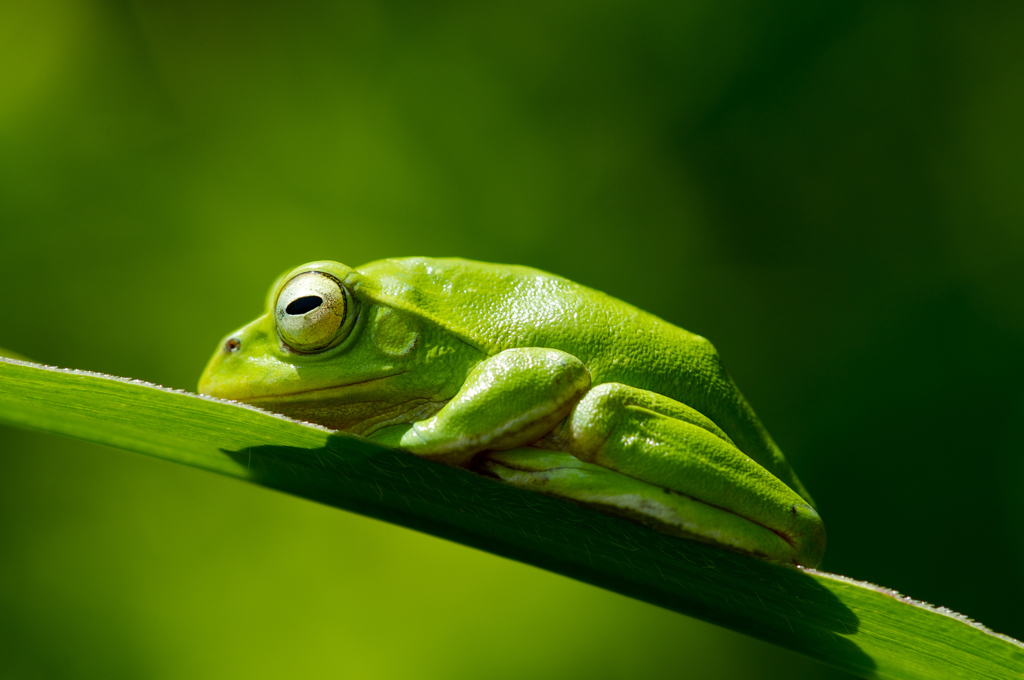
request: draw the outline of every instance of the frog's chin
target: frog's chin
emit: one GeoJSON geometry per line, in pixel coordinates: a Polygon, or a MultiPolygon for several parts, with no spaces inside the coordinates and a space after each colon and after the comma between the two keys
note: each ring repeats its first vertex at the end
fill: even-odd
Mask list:
{"type": "Polygon", "coordinates": [[[322,425],[329,428],[365,436],[389,424],[411,422],[432,416],[445,402],[431,397],[410,395],[406,392],[382,389],[385,380],[400,374],[394,374],[363,382],[332,386],[288,394],[263,396],[238,400],[255,407],[274,412],[299,420],[322,425]]]}

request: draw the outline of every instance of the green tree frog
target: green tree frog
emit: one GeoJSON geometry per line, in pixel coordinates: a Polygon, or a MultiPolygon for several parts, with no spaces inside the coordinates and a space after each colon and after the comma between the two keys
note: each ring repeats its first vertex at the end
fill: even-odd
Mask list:
{"type": "Polygon", "coordinates": [[[285,273],[270,289],[266,314],[225,338],[200,377],[200,393],[234,400],[365,437],[440,463],[468,468],[522,488],[544,493],[625,517],[663,531],[779,563],[816,567],[824,552],[825,532],[809,495],[723,367],[713,346],[706,340],[603,293],[535,269],[454,259],[386,259],[355,268],[331,261],[312,262],[285,273]]]}

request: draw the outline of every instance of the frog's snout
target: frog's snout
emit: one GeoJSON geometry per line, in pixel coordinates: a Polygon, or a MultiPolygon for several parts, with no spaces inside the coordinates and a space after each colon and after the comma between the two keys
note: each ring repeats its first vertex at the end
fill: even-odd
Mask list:
{"type": "Polygon", "coordinates": [[[221,386],[225,360],[238,352],[242,347],[242,340],[239,333],[233,333],[223,340],[203,371],[198,384],[198,393],[209,396],[223,396],[221,386]]]}

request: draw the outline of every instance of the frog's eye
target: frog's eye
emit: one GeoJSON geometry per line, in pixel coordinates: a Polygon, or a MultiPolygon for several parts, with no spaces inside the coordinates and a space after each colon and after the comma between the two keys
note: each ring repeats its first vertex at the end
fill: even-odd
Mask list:
{"type": "Polygon", "coordinates": [[[337,279],[326,273],[313,271],[302,273],[289,280],[278,295],[275,310],[276,323],[280,337],[289,348],[298,353],[316,353],[334,346],[344,338],[351,326],[347,321],[349,314],[349,300],[347,292],[337,279]]]}

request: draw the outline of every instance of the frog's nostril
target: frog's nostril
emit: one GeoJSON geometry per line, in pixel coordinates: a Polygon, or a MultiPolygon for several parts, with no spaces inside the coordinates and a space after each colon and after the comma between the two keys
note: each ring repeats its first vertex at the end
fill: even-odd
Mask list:
{"type": "Polygon", "coordinates": [[[287,314],[294,316],[305,314],[317,308],[323,303],[323,299],[318,296],[304,296],[289,303],[285,310],[287,314]]]}
{"type": "Polygon", "coordinates": [[[240,349],[241,343],[237,338],[229,338],[225,344],[225,350],[228,352],[234,352],[240,349]]]}

